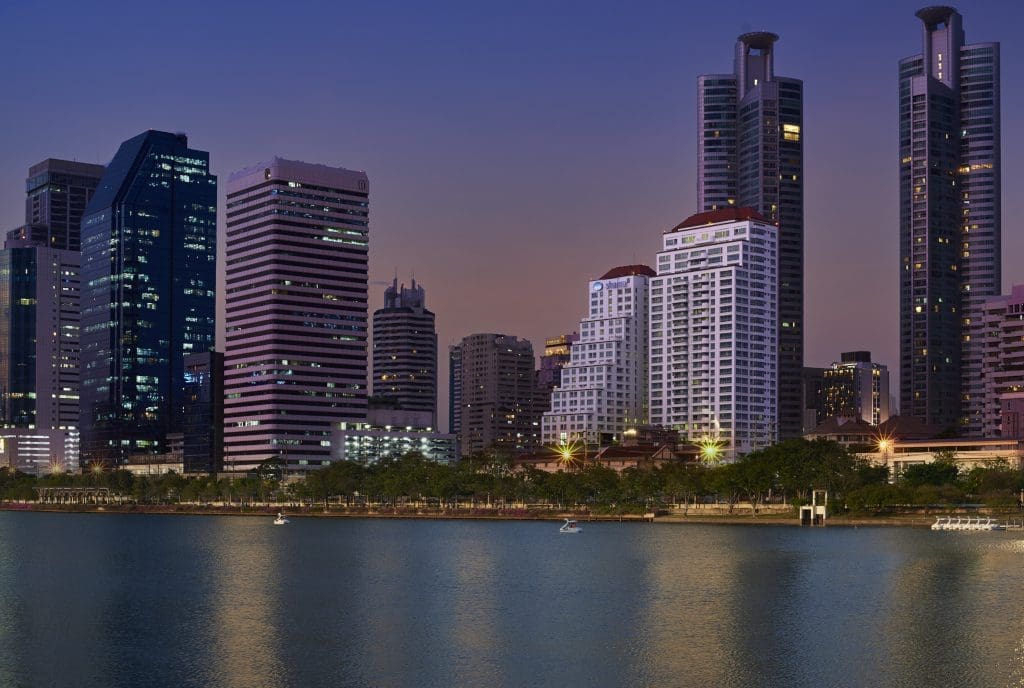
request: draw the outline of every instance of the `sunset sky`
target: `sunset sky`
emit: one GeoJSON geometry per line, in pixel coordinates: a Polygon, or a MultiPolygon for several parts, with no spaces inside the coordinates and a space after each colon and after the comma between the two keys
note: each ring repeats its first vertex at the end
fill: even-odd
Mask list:
{"type": "MultiPolygon", "coordinates": [[[[274,155],[367,171],[371,182],[371,309],[381,306],[385,280],[416,278],[427,290],[428,307],[437,314],[441,356],[439,409],[447,427],[446,347],[469,333],[494,331],[528,338],[539,352],[545,337],[574,330],[585,310],[586,282],[618,264],[653,263],[662,232],[695,211],[697,74],[730,72],[736,35],[753,29],[777,32],[776,73],[805,81],[806,273],[806,364],[825,365],[845,350],[868,349],[898,373],[897,61],[920,50],[921,26],[913,13],[926,3],[898,1],[859,3],[785,2],[548,2],[304,2],[46,3],[0,3],[0,231],[23,223],[26,169],[47,156],[106,164],[122,141],[149,128],[188,133],[191,146],[209,151],[223,191],[229,173],[274,155]]],[[[1024,17],[1024,3],[960,2],[968,42],[1002,41],[1003,288],[1024,280],[1024,238],[1018,227],[1024,208],[1020,181],[1024,172],[1024,50],[1013,38],[1024,17]]]]}

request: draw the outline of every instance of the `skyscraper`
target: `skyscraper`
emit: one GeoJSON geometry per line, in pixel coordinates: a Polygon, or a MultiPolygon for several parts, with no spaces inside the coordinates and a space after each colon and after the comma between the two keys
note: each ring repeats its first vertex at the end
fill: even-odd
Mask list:
{"type": "Polygon", "coordinates": [[[650,423],[673,428],[692,441],[707,439],[721,441],[725,459],[733,459],[777,441],[777,395],[776,384],[778,308],[777,291],[778,229],[751,208],[731,208],[695,214],[663,235],[663,249],[658,255],[657,276],[650,279],[650,423]]]}
{"type": "Polygon", "coordinates": [[[452,432],[458,434],[461,456],[493,449],[516,451],[536,446],[540,439],[540,414],[536,412],[535,396],[536,392],[533,349],[529,341],[502,334],[475,334],[463,338],[460,344],[450,349],[450,357],[458,356],[458,362],[452,364],[451,398],[458,400],[459,407],[452,415],[452,432]]]}
{"type": "Polygon", "coordinates": [[[596,446],[622,440],[626,430],[647,423],[648,291],[649,281],[656,273],[645,264],[615,267],[587,284],[587,315],[580,322],[580,335],[570,350],[570,362],[562,368],[560,385],[551,393],[551,408],[542,418],[542,442],[549,445],[578,440],[596,446]]]}
{"type": "Polygon", "coordinates": [[[121,144],[85,212],[82,223],[81,406],[82,460],[110,465],[122,463],[131,455],[168,452],[167,434],[181,434],[184,403],[184,356],[213,349],[215,334],[216,233],[217,178],[209,172],[209,153],[189,148],[186,135],[149,130],[121,144]]]}
{"type": "Polygon", "coordinates": [[[26,185],[27,195],[25,220],[27,224],[8,232],[4,249],[0,253],[0,419],[5,429],[3,447],[8,463],[26,472],[78,468],[79,385],[80,227],[83,212],[104,172],[103,166],[53,159],[48,159],[30,168],[26,185]]]}
{"type": "Polygon", "coordinates": [[[27,192],[25,221],[27,227],[38,226],[45,228],[45,234],[29,234],[20,238],[36,241],[45,240],[45,245],[59,249],[80,250],[80,228],[82,216],[104,172],[104,166],[56,159],[46,159],[30,168],[26,184],[27,192]]]}
{"type": "Polygon", "coordinates": [[[423,418],[416,426],[436,428],[437,416],[437,342],[434,313],[425,308],[425,290],[413,280],[410,288],[398,284],[396,277],[393,284],[385,289],[385,305],[373,313],[373,376],[372,393],[374,397],[386,400],[397,410],[415,413],[423,418]]]}
{"type": "Polygon", "coordinates": [[[736,45],[733,73],[699,76],[698,205],[705,211],[734,207],[751,207],[779,228],[778,299],[778,432],[780,440],[801,435],[803,410],[802,387],[804,321],[803,301],[804,229],[803,202],[803,81],[774,75],[774,45],[779,36],[765,31],[741,34],[736,45]]]}
{"type": "Polygon", "coordinates": [[[986,388],[982,375],[984,301],[1001,293],[1001,212],[999,43],[965,44],[961,15],[951,7],[928,7],[916,13],[923,24],[923,51],[899,62],[900,219],[900,353],[901,413],[970,435],[982,434],[986,388]]]}
{"type": "Polygon", "coordinates": [[[271,457],[283,461],[288,471],[301,472],[331,462],[331,430],[340,422],[364,422],[367,408],[368,178],[364,172],[276,158],[232,174],[228,182],[226,242],[225,447],[224,463],[227,470],[248,470],[271,457]]]}

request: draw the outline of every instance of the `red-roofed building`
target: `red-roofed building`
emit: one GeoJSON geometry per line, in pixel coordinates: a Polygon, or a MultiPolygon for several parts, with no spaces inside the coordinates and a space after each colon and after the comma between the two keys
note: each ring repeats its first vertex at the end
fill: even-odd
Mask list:
{"type": "Polygon", "coordinates": [[[730,207],[697,213],[691,216],[667,232],[672,232],[684,229],[726,222],[734,222],[746,220],[753,220],[761,222],[771,222],[753,208],[747,207],[730,207]]]}

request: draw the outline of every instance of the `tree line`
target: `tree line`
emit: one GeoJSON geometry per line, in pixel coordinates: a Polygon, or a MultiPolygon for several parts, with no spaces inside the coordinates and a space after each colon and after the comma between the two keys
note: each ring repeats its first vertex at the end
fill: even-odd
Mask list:
{"type": "Polygon", "coordinates": [[[302,481],[286,480],[279,461],[270,460],[245,477],[184,476],[173,473],[155,476],[137,476],[123,470],[78,474],[63,473],[37,477],[9,470],[0,470],[0,499],[36,501],[38,487],[108,487],[120,500],[141,504],[216,504],[244,505],[268,503],[356,507],[401,507],[409,504],[436,509],[545,506],[588,509],[595,512],[636,513],[662,508],[687,510],[711,502],[756,512],[766,504],[808,504],[813,489],[828,489],[832,512],[869,513],[909,507],[981,504],[996,508],[1017,508],[1024,485],[1024,472],[1001,461],[987,468],[959,469],[953,455],[937,455],[933,463],[912,466],[893,480],[886,467],[873,465],[841,445],[832,441],[794,439],[752,453],[733,463],[669,463],[653,469],[632,468],[619,472],[596,464],[566,462],[564,469],[551,474],[532,468],[514,468],[509,458],[487,453],[470,456],[451,466],[432,462],[415,453],[371,463],[337,462],[307,475],[302,481]]]}

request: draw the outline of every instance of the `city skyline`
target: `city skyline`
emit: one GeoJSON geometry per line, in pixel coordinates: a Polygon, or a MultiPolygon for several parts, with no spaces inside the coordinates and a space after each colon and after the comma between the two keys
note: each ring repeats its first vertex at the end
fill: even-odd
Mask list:
{"type": "MultiPolygon", "coordinates": [[[[240,65],[242,50],[271,25],[254,23],[247,32],[229,25],[229,12],[204,11],[208,23],[190,35],[196,56],[149,55],[138,41],[140,61],[166,79],[167,91],[128,86],[123,107],[111,112],[92,92],[124,75],[115,50],[102,46],[105,28],[74,7],[45,29],[89,49],[87,88],[52,74],[51,58],[42,54],[7,80],[12,94],[57,92],[79,102],[75,117],[16,108],[0,115],[8,164],[0,173],[0,212],[10,228],[18,225],[23,206],[24,169],[47,156],[107,164],[119,142],[145,129],[185,130],[196,146],[211,153],[211,172],[223,176],[273,154],[365,170],[375,179],[378,200],[370,258],[370,281],[411,274],[431,286],[441,348],[473,332],[497,331],[529,339],[537,352],[544,338],[571,329],[583,314],[574,294],[580,282],[600,276],[608,265],[651,262],[662,230],[697,210],[695,193],[697,109],[694,94],[698,74],[721,72],[740,33],[763,29],[781,35],[776,71],[804,81],[807,250],[806,365],[825,365],[844,350],[869,349],[895,372],[898,356],[898,249],[897,64],[919,44],[918,1],[860,10],[856,23],[842,9],[783,2],[768,8],[737,2],[722,21],[720,10],[654,6],[624,18],[610,13],[524,5],[495,18],[468,5],[452,5],[432,18],[414,8],[361,10],[365,25],[339,54],[308,46],[274,58],[273,73],[313,60],[315,74],[339,85],[320,96],[301,95],[303,126],[271,130],[265,124],[293,107],[241,92],[264,79],[264,71],[240,65]],[[178,104],[175,93],[188,74],[199,81],[188,103],[178,104]],[[872,24],[871,49],[860,48],[863,25],[872,24]],[[366,88],[357,101],[347,97],[350,87],[366,88]],[[436,33],[428,43],[421,35],[424,24],[436,33]],[[529,275],[546,275],[532,287],[529,275]],[[225,75],[239,76],[227,87],[225,75]]],[[[1012,193],[1022,139],[1012,114],[1023,94],[1010,82],[1004,86],[1005,266],[1024,257],[1024,238],[1014,235],[1012,219],[1021,206],[1012,193]]],[[[1009,74],[1023,59],[1002,27],[1024,14],[1019,8],[957,2],[974,42],[1004,41],[1003,68],[1009,74]]],[[[23,29],[0,49],[12,60],[43,30],[23,8],[0,9],[4,25],[23,29]]],[[[280,24],[287,40],[308,29],[311,17],[341,10],[300,8],[280,24]]],[[[1001,292],[1024,277],[1007,268],[1001,292]]],[[[285,89],[303,95],[307,82],[299,80],[285,89]]],[[[379,290],[371,288],[371,310],[381,306],[379,290]]]]}

